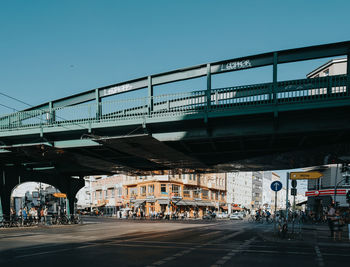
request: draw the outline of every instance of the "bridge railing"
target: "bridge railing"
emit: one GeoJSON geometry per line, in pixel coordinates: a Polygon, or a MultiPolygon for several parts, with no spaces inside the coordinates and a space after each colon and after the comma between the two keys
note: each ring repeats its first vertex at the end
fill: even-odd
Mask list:
{"type": "Polygon", "coordinates": [[[66,126],[73,125],[85,125],[93,122],[114,121],[138,118],[145,118],[167,116],[174,116],[205,112],[213,112],[225,110],[240,110],[256,108],[259,113],[259,107],[269,105],[285,105],[303,103],[319,102],[340,99],[345,99],[350,97],[350,93],[347,87],[347,77],[343,75],[318,78],[282,81],[276,84],[270,83],[213,89],[209,98],[206,90],[196,91],[184,93],[167,94],[151,97],[153,98],[146,97],[122,100],[117,100],[105,101],[98,105],[96,102],[46,110],[46,109],[17,112],[0,118],[0,131],[5,131],[29,128],[66,126]]]}
{"type": "Polygon", "coordinates": [[[299,80],[283,81],[278,83],[278,92],[277,96],[279,104],[293,103],[297,103],[315,101],[319,101],[337,99],[345,98],[350,96],[350,92],[347,89],[347,77],[344,75],[339,75],[335,76],[321,77],[316,78],[299,80]]]}

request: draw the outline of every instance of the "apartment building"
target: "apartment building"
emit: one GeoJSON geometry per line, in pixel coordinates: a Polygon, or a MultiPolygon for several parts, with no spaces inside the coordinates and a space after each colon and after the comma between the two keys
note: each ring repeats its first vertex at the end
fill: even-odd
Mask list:
{"type": "Polygon", "coordinates": [[[89,191],[90,189],[91,203],[91,208],[97,208],[103,210],[104,213],[111,215],[115,215],[117,211],[123,207],[123,186],[126,180],[126,175],[114,175],[112,176],[95,176],[86,178],[90,180],[90,186],[89,191]]]}
{"type": "Polygon", "coordinates": [[[251,209],[252,205],[252,180],[253,172],[231,172],[227,174],[227,199],[228,209],[229,213],[234,210],[239,209],[251,209]]]}
{"type": "Polygon", "coordinates": [[[308,79],[309,78],[316,78],[329,76],[346,74],[347,70],[347,59],[345,58],[339,58],[337,59],[333,59],[320,66],[312,71],[306,75],[308,79]]]}
{"type": "Polygon", "coordinates": [[[151,176],[145,176],[127,177],[124,186],[124,205],[134,210],[141,210],[147,216],[153,213],[159,213],[188,212],[190,217],[203,215],[210,210],[219,210],[226,209],[226,174],[200,174],[195,173],[191,174],[171,174],[151,176]]]}
{"type": "Polygon", "coordinates": [[[261,172],[253,172],[252,177],[252,209],[258,209],[263,208],[263,173],[261,172]]]}

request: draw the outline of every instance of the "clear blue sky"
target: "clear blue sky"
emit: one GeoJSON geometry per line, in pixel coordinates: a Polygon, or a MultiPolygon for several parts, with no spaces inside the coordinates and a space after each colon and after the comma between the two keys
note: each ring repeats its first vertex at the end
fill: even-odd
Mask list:
{"type": "MultiPolygon", "coordinates": [[[[350,40],[349,19],[350,1],[344,0],[295,0],[275,1],[247,0],[243,1],[225,0],[216,1],[198,0],[157,1],[77,0],[1,0],[0,5],[0,92],[8,94],[32,105],[38,104],[95,88],[139,77],[204,63],[277,50],[350,40]]],[[[269,68],[257,73],[250,73],[243,75],[213,79],[213,87],[230,86],[241,83],[253,83],[273,79],[269,68]]],[[[304,65],[282,66],[279,70],[279,79],[302,77],[313,68],[326,61],[323,60],[304,65]]],[[[16,109],[27,108],[22,104],[0,96],[0,103],[16,109]]],[[[0,114],[9,113],[12,111],[1,107],[0,114]]],[[[202,87],[202,81],[193,86],[202,87]]]]}
{"type": "MultiPolygon", "coordinates": [[[[224,1],[189,0],[183,1],[158,1],[76,0],[72,1],[60,0],[1,0],[0,5],[0,91],[34,105],[102,86],[156,73],[214,61],[276,50],[341,41],[350,40],[349,21],[350,1],[343,0],[275,1],[224,1]]],[[[244,82],[238,77],[230,84],[259,81],[265,81],[266,77],[260,78],[259,73],[254,80],[251,74],[244,76],[244,82]]],[[[0,103],[19,109],[25,108],[25,105],[0,97],[0,103]]],[[[310,67],[303,69],[293,67],[294,75],[305,76],[310,67]]],[[[8,113],[12,111],[0,107],[0,114],[8,113]]],[[[214,87],[222,86],[219,77],[214,83],[214,87]]],[[[260,73],[268,73],[268,80],[272,77],[268,71],[260,73]]],[[[283,67],[278,75],[283,76],[283,67]]]]}

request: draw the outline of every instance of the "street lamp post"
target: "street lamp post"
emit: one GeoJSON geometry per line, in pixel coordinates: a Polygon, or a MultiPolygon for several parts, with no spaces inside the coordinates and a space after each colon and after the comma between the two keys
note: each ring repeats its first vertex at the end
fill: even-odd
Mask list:
{"type": "Polygon", "coordinates": [[[334,198],[334,203],[336,206],[336,191],[337,183],[338,169],[338,165],[340,164],[337,163],[336,171],[335,182],[334,198]]]}

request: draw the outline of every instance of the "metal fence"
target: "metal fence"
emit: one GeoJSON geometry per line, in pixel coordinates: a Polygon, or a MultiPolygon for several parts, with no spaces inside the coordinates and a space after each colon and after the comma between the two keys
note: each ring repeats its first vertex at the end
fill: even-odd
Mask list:
{"type": "Polygon", "coordinates": [[[105,101],[99,104],[95,102],[91,103],[48,109],[25,111],[18,112],[4,116],[0,118],[0,131],[12,131],[25,128],[66,127],[76,125],[86,125],[93,122],[117,121],[144,118],[171,117],[204,112],[215,112],[229,110],[233,111],[238,110],[242,111],[246,107],[250,108],[255,108],[258,114],[260,106],[273,105],[290,105],[295,104],[327,101],[331,101],[339,99],[345,99],[350,97],[349,91],[347,88],[347,75],[338,75],[318,78],[283,81],[276,83],[268,83],[215,89],[211,90],[210,94],[205,90],[174,94],[166,94],[157,96],[118,100],[105,101]]]}

